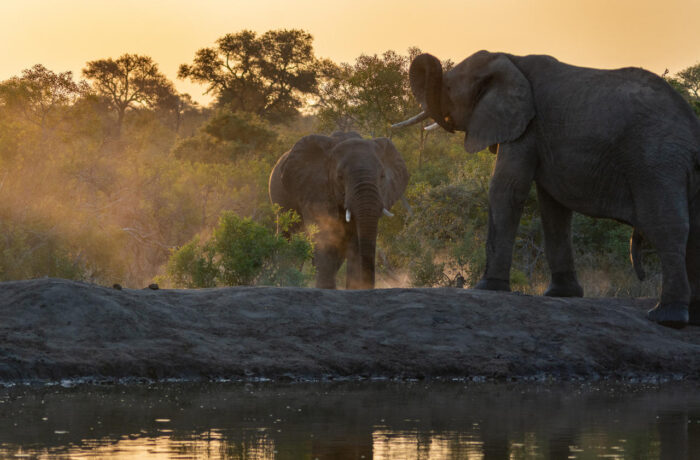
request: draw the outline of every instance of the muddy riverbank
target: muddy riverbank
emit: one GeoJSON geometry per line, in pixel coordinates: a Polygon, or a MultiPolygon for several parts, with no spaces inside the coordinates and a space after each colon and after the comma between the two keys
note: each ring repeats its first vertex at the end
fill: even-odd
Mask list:
{"type": "Polygon", "coordinates": [[[700,379],[700,326],[677,330],[661,327],[645,319],[644,312],[656,303],[651,299],[562,299],[457,289],[395,289],[364,291],[331,291],[311,289],[251,287],[192,290],[120,290],[54,278],[0,283],[0,382],[75,379],[109,380],[134,378],[155,379],[269,379],[276,380],[362,378],[415,379],[548,379],[561,380],[606,378],[623,380],[700,379]]]}

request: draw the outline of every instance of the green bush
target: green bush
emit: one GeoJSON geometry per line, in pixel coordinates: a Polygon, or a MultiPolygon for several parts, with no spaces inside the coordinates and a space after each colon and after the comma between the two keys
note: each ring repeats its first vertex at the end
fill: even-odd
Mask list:
{"type": "Polygon", "coordinates": [[[472,285],[481,275],[485,263],[484,244],[488,219],[488,175],[493,163],[493,157],[484,153],[469,157],[462,170],[449,181],[434,186],[426,182],[413,184],[407,194],[413,205],[413,214],[393,240],[382,239],[388,243],[394,265],[407,269],[411,284],[417,286],[440,286],[449,285],[459,272],[466,280],[468,285],[472,285]]]}
{"type": "Polygon", "coordinates": [[[172,254],[167,265],[167,272],[170,279],[176,286],[191,288],[202,288],[215,287],[219,270],[214,261],[215,254],[211,245],[207,244],[201,245],[198,237],[194,237],[191,241],[184,245],[172,254]]]}
{"type": "Polygon", "coordinates": [[[4,237],[0,238],[0,281],[27,279],[37,278],[45,276],[81,280],[88,278],[88,270],[81,260],[80,255],[71,250],[70,243],[65,241],[45,222],[40,221],[30,222],[19,222],[12,220],[0,218],[0,234],[4,237]]]}
{"type": "MultiPolygon", "coordinates": [[[[223,212],[210,240],[203,243],[196,237],[173,253],[167,265],[168,278],[177,286],[193,288],[204,287],[246,285],[303,286],[310,280],[312,274],[302,270],[305,262],[310,261],[312,254],[312,246],[309,239],[303,234],[295,234],[288,240],[249,218],[241,218],[232,212],[223,212]]],[[[294,220],[290,215],[284,215],[285,221],[294,220]]]]}

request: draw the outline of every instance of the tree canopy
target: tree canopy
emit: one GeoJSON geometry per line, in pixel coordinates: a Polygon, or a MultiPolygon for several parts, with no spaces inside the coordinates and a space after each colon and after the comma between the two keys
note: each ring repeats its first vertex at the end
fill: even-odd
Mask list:
{"type": "Polygon", "coordinates": [[[666,79],[690,104],[693,108],[696,114],[700,117],[700,63],[692,65],[676,73],[674,77],[670,77],[666,76],[667,71],[664,75],[666,79]]]}
{"type": "Polygon", "coordinates": [[[80,97],[89,93],[89,86],[85,81],[75,82],[71,71],[56,73],[39,64],[29,69],[25,69],[20,77],[14,77],[0,84],[0,101],[4,106],[21,111],[24,117],[41,128],[45,128],[60,107],[66,107],[75,102],[80,97]]]}
{"type": "Polygon", "coordinates": [[[83,75],[92,81],[93,87],[98,94],[106,98],[110,106],[117,114],[117,133],[121,132],[125,113],[127,109],[137,106],[142,106],[152,108],[156,107],[159,103],[174,104],[173,99],[175,92],[173,85],[159,70],[157,65],[150,57],[133,54],[125,54],[116,59],[108,58],[88,62],[83,70],[83,75]]]}
{"type": "Polygon", "coordinates": [[[251,112],[269,119],[277,119],[296,114],[304,102],[304,98],[315,91],[318,60],[314,56],[311,35],[301,30],[294,29],[270,30],[259,37],[255,32],[248,30],[226,35],[217,40],[217,46],[212,48],[204,48],[197,51],[192,64],[181,64],[178,74],[179,78],[188,78],[195,82],[206,84],[209,92],[215,95],[220,106],[227,106],[234,111],[251,112]]]}
{"type": "MultiPolygon", "coordinates": [[[[379,55],[360,55],[352,65],[346,63],[336,64],[331,61],[323,61],[319,67],[320,82],[315,106],[322,125],[325,129],[356,130],[376,136],[390,135],[390,125],[398,120],[405,119],[421,110],[414,98],[409,86],[408,69],[413,58],[422,52],[419,48],[409,48],[407,56],[389,50],[379,55]]],[[[443,62],[443,68],[449,70],[453,64],[450,60],[443,62]]]]}

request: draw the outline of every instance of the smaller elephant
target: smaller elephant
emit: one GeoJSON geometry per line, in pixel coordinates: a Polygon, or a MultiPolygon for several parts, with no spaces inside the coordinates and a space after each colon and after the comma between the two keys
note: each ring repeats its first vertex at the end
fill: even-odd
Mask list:
{"type": "Polygon", "coordinates": [[[278,160],[271,173],[269,183],[270,200],[285,209],[295,210],[301,217],[303,226],[316,225],[318,230],[314,237],[315,248],[314,261],[316,268],[316,288],[336,289],[336,275],[343,261],[347,259],[346,288],[351,289],[372,289],[375,282],[375,257],[378,222],[382,215],[393,216],[388,210],[402,195],[407,185],[409,176],[405,163],[392,142],[388,138],[364,139],[355,132],[343,133],[337,132],[330,136],[309,135],[302,138],[278,160]]]}

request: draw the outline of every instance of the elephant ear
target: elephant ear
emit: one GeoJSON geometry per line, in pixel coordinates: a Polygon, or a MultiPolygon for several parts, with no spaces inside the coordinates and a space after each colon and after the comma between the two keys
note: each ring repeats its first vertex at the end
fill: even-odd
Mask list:
{"type": "Polygon", "coordinates": [[[506,55],[498,55],[485,66],[485,72],[479,74],[479,80],[476,84],[481,86],[478,90],[472,92],[477,99],[473,101],[474,107],[472,114],[468,121],[464,145],[467,152],[474,153],[493,145],[515,140],[522,135],[535,113],[534,101],[529,81],[506,55]]]}
{"type": "Polygon", "coordinates": [[[389,138],[378,138],[373,140],[377,146],[377,156],[384,168],[384,177],[381,186],[381,191],[384,207],[388,210],[399,199],[404,192],[408,183],[409,175],[404,160],[389,138]]]}
{"type": "Polygon", "coordinates": [[[328,171],[331,159],[329,153],[338,141],[323,135],[308,135],[299,140],[291,149],[281,170],[281,181],[287,193],[294,193],[297,200],[305,202],[317,202],[319,191],[329,191],[329,180],[328,171]]]}

